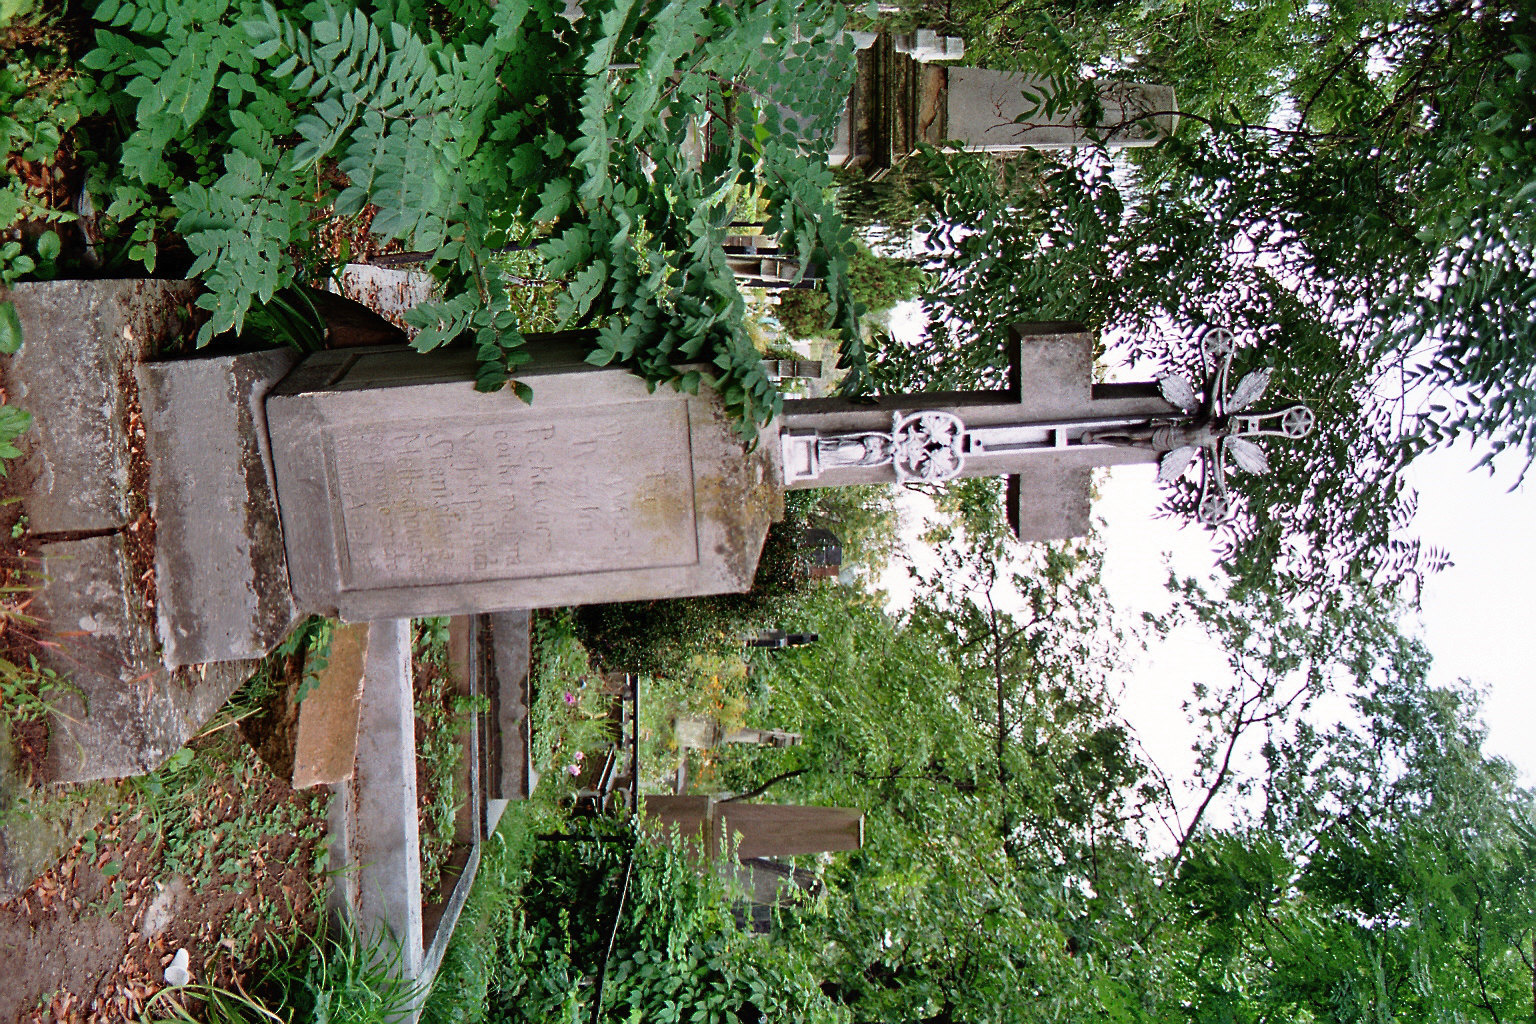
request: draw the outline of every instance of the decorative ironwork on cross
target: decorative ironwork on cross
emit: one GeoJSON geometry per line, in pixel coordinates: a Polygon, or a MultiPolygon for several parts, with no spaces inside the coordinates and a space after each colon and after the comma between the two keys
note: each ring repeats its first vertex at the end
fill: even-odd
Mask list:
{"type": "Polygon", "coordinates": [[[1161,453],[1157,481],[1166,484],[1176,481],[1199,459],[1201,476],[1196,516],[1210,526],[1229,520],[1232,509],[1226,482],[1229,456],[1236,468],[1259,475],[1269,470],[1266,453],[1248,438],[1272,436],[1300,439],[1310,434],[1315,425],[1315,413],[1300,402],[1279,410],[1245,412],[1268,388],[1272,371],[1265,367],[1246,374],[1229,390],[1231,365],[1235,352],[1235,340],[1229,329],[1209,326],[1197,337],[1204,383],[1200,389],[1182,374],[1170,374],[1156,381],[1163,397],[1187,415],[1181,419],[1156,422],[1141,430],[1094,432],[1087,437],[1100,443],[1146,447],[1161,453]]]}

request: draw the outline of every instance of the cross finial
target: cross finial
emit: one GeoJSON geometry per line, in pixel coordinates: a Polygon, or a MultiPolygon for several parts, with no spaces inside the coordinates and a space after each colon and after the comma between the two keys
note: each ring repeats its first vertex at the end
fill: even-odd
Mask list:
{"type": "Polygon", "coordinates": [[[1162,453],[1157,479],[1161,483],[1173,483],[1199,458],[1202,473],[1195,515],[1201,522],[1214,526],[1229,520],[1232,510],[1226,485],[1227,457],[1239,469],[1260,475],[1269,469],[1266,453],[1248,438],[1259,436],[1280,436],[1298,440],[1310,434],[1315,424],[1315,413],[1303,403],[1271,411],[1246,411],[1266,391],[1273,373],[1267,366],[1244,375],[1230,391],[1230,369],[1236,347],[1232,332],[1222,326],[1203,328],[1197,339],[1205,381],[1199,388],[1182,374],[1168,374],[1156,382],[1163,397],[1185,416],[1151,425],[1149,429],[1097,433],[1093,439],[1102,443],[1146,447],[1162,453]]]}

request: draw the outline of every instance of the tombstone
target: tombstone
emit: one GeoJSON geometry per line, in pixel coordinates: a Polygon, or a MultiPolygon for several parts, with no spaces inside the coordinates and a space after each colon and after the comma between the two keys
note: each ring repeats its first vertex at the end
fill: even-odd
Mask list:
{"type": "Polygon", "coordinates": [[[780,748],[800,745],[802,738],[801,734],[775,729],[755,729],[739,728],[726,733],[715,719],[688,716],[676,718],[674,722],[674,735],[679,751],[691,749],[700,750],[712,749],[722,743],[780,748]]]}
{"type": "Polygon", "coordinates": [[[1116,147],[1151,145],[1174,130],[1178,110],[1171,87],[1116,81],[1105,82],[1097,93],[1104,112],[1091,127],[1081,106],[1049,115],[1040,110],[1041,100],[1024,98],[1026,90],[1043,99],[1051,93],[1050,85],[1015,73],[947,66],[933,62],[932,51],[917,48],[905,53],[890,36],[879,36],[857,54],[858,74],[828,158],[835,165],[859,168],[873,176],[895,165],[923,143],[938,145],[948,142],[974,152],[1009,153],[1034,148],[1067,148],[1097,142],[1116,147]]]}
{"type": "Polygon", "coordinates": [[[808,645],[818,641],[819,635],[815,633],[789,633],[781,629],[763,629],[754,636],[747,638],[744,645],[750,648],[781,649],[808,645]]]}
{"type": "Polygon", "coordinates": [[[802,734],[776,729],[747,729],[743,728],[726,733],[721,738],[722,743],[779,748],[801,745],[802,734]]]}
{"type": "Polygon", "coordinates": [[[809,528],[802,536],[800,547],[801,557],[808,567],[808,575],[812,578],[837,578],[842,566],[842,553],[840,539],[832,531],[825,528],[809,528]]]}
{"type": "Polygon", "coordinates": [[[661,830],[675,829],[685,838],[697,840],[708,855],[716,856],[734,844],[738,859],[782,857],[816,853],[857,850],[863,846],[864,812],[850,808],[738,803],[715,796],[646,796],[645,816],[661,830]]]}
{"type": "Polygon", "coordinates": [[[738,922],[756,934],[768,934],[772,931],[774,912],[778,908],[800,904],[821,893],[823,887],[816,873],[768,858],[756,857],[738,860],[729,866],[737,891],[744,897],[732,911],[738,922]]]}
{"type": "Polygon", "coordinates": [[[49,755],[52,778],[73,781],[151,771],[207,720],[252,666],[302,615],[321,612],[354,622],[746,591],[784,488],[892,481],[936,482],[957,475],[1010,475],[1010,520],[1022,540],[1058,539],[1088,529],[1090,472],[1095,466],[1154,461],[1173,480],[1203,452],[1202,518],[1220,518],[1224,459],[1262,469],[1262,453],[1238,434],[1304,435],[1312,415],[1303,408],[1233,416],[1263,388],[1246,381],[1226,397],[1231,336],[1224,335],[1204,398],[1177,375],[1141,384],[1092,384],[1092,336],[1075,324],[1025,324],[1013,330],[1010,387],[999,391],[790,401],[751,452],[738,440],[715,395],[655,391],[624,370],[593,368],[570,334],[547,339],[523,375],[536,400],[475,393],[473,352],[361,348],[315,353],[291,369],[292,355],[278,351],[140,365],[141,418],[124,386],[154,339],[176,329],[138,306],[191,300],[184,283],[94,282],[83,300],[80,282],[57,282],[14,289],[28,340],[9,368],[16,398],[39,414],[18,479],[33,484],[26,504],[43,543],[44,581],[38,602],[56,628],[80,633],[57,668],[74,674],[84,691],[49,755]],[[96,335],[57,329],[51,314],[71,301],[85,302],[96,335]],[[148,507],[160,523],[151,557],[129,544],[148,507]],[[104,320],[103,293],[127,312],[104,320]],[[130,444],[130,428],[140,417],[146,443],[130,444]],[[78,480],[77,492],[44,485],[78,480]]]}
{"type": "Polygon", "coordinates": [[[772,292],[794,289],[808,290],[819,286],[823,271],[818,265],[805,266],[794,254],[786,254],[779,246],[775,237],[756,234],[742,235],[727,235],[723,247],[726,259],[739,286],[765,289],[772,292]]]}
{"type": "Polygon", "coordinates": [[[266,401],[291,586],[302,607],[349,620],[464,613],[722,593],[749,589],[767,527],[783,508],[770,438],[753,453],[744,448],[714,395],[648,390],[644,382],[623,369],[595,369],[570,344],[545,347],[519,376],[535,391],[532,406],[506,391],[490,396],[473,392],[474,354],[458,349],[423,355],[399,349],[315,353],[273,390],[266,401]]]}
{"type": "Polygon", "coordinates": [[[770,380],[777,381],[793,379],[818,380],[822,377],[822,362],[818,360],[796,359],[763,359],[764,370],[770,380]]]}

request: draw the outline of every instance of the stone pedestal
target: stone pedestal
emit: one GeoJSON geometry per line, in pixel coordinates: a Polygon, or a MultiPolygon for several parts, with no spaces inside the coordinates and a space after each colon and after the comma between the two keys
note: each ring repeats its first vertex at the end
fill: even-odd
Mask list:
{"type": "Polygon", "coordinates": [[[299,353],[280,349],[246,354],[140,365],[137,372],[150,458],[150,501],[157,532],[155,572],[159,590],[158,627],[165,664],[177,666],[264,656],[301,618],[289,592],[262,405],[266,392],[294,366],[299,353]]]}
{"type": "Polygon", "coordinates": [[[648,389],[625,370],[592,368],[574,351],[547,350],[519,375],[535,392],[531,407],[507,391],[486,395],[472,391],[473,353],[358,349],[312,355],[271,393],[267,404],[290,579],[302,607],[350,620],[468,613],[744,591],[750,587],[767,527],[783,508],[770,435],[754,453],[745,451],[714,397],[648,389]]]}
{"type": "Polygon", "coordinates": [[[142,363],[187,348],[197,284],[184,281],[110,280],[26,283],[1,296],[14,302],[23,326],[23,347],[5,366],[10,402],[34,414],[34,427],[18,442],[25,456],[8,467],[26,519],[29,545],[41,562],[32,606],[45,642],[36,653],[40,665],[70,680],[74,687],[53,715],[45,776],[53,781],[77,781],[151,772],[200,728],[250,672],[257,657],[286,632],[289,611],[270,483],[261,458],[260,395],[289,366],[284,352],[145,367],[142,363]]]}

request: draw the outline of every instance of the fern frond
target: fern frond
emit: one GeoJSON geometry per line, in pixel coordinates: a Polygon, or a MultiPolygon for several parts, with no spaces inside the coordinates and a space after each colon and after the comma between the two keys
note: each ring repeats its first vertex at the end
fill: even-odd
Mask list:
{"type": "Polygon", "coordinates": [[[269,302],[276,291],[292,283],[293,273],[286,249],[293,243],[296,225],[306,222],[291,184],[266,171],[256,160],[238,151],[226,158],[226,170],[211,189],[192,182],[177,199],[182,214],[176,225],[196,259],[187,276],[204,278],[210,290],[198,299],[198,305],[214,313],[198,334],[197,345],[204,345],[214,336],[230,329],[238,333],[253,302],[269,302]]]}

